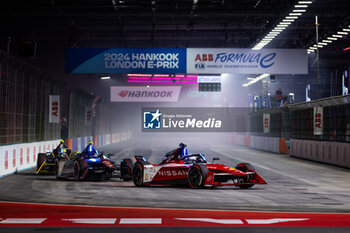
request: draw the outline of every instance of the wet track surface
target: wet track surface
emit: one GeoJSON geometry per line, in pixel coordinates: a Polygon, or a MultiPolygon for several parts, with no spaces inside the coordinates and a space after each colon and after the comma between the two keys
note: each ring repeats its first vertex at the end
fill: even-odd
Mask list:
{"type": "MultiPolygon", "coordinates": [[[[240,162],[248,162],[254,165],[258,173],[267,181],[269,185],[257,185],[250,189],[244,190],[234,187],[214,188],[194,190],[187,187],[135,187],[132,182],[124,182],[117,178],[106,181],[98,182],[91,181],[77,182],[73,180],[56,180],[53,176],[41,175],[34,175],[34,169],[0,179],[0,200],[25,202],[111,206],[145,207],[168,208],[207,209],[248,210],[314,212],[350,212],[350,171],[346,169],[294,158],[284,155],[253,150],[228,144],[212,145],[192,142],[188,139],[183,141],[188,144],[190,153],[204,153],[209,161],[214,157],[221,157],[219,162],[233,166],[240,162]]],[[[133,154],[143,155],[153,163],[158,163],[165,153],[175,148],[181,140],[157,140],[151,139],[141,144],[137,141],[131,140],[103,148],[104,152],[116,154],[112,159],[119,161],[123,158],[132,158],[133,154]]]]}

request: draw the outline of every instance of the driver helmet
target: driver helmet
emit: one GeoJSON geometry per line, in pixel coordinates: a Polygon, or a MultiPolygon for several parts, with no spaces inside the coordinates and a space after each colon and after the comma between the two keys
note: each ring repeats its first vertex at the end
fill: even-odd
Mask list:
{"type": "Polygon", "coordinates": [[[98,151],[93,147],[93,143],[90,141],[89,140],[88,146],[84,149],[84,153],[88,155],[97,155],[98,153],[98,151]]]}
{"type": "Polygon", "coordinates": [[[183,144],[185,143],[180,143],[179,146],[181,148],[181,152],[180,153],[179,158],[181,158],[188,155],[188,151],[186,147],[188,145],[183,144]]]}

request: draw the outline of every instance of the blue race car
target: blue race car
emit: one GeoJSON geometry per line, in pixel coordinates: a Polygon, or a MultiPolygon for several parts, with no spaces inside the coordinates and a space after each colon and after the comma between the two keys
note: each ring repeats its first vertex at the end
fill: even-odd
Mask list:
{"type": "Polygon", "coordinates": [[[74,157],[68,157],[61,159],[55,159],[55,174],[57,179],[64,178],[73,178],[78,181],[87,179],[92,178],[98,181],[102,180],[103,178],[107,179],[111,178],[114,170],[116,169],[115,162],[110,159],[108,155],[104,155],[103,153],[99,153],[94,147],[92,142],[89,142],[86,148],[82,152],[74,157]]]}

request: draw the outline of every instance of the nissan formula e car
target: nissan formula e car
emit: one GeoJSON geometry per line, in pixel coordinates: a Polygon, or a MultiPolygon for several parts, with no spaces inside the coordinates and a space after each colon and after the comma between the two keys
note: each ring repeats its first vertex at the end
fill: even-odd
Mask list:
{"type": "MultiPolygon", "coordinates": [[[[222,164],[207,163],[204,155],[200,154],[196,154],[188,155],[186,147],[182,142],[178,148],[169,152],[163,157],[163,161],[159,164],[151,164],[142,156],[135,156],[136,161],[137,161],[133,167],[133,181],[136,186],[159,185],[164,185],[187,184],[192,188],[212,187],[232,185],[245,189],[250,188],[256,184],[267,184],[265,180],[257,173],[252,165],[247,163],[239,163],[236,167],[232,167],[222,164]]],[[[213,161],[219,159],[214,157],[213,161]]]]}
{"type": "MultiPolygon", "coordinates": [[[[78,154],[74,157],[67,157],[61,160],[57,159],[55,161],[55,168],[54,172],[57,179],[64,178],[73,178],[76,180],[84,180],[90,178],[92,178],[96,180],[107,179],[111,178],[113,176],[113,172],[117,169],[115,162],[110,159],[109,156],[99,152],[93,147],[93,143],[89,142],[88,146],[84,149],[82,153],[78,154]]],[[[130,173],[131,168],[129,173],[125,172],[125,162],[122,161],[121,165],[117,168],[120,169],[123,168],[124,172],[122,177],[124,180],[131,179],[130,173]]]]}
{"type": "Polygon", "coordinates": [[[55,162],[56,160],[61,161],[59,160],[64,160],[71,157],[72,156],[74,157],[77,153],[78,152],[73,152],[65,145],[63,140],[61,140],[59,144],[52,152],[48,151],[45,153],[39,153],[38,155],[36,171],[36,174],[43,173],[50,174],[54,174],[55,165],[56,163],[55,162]]]}

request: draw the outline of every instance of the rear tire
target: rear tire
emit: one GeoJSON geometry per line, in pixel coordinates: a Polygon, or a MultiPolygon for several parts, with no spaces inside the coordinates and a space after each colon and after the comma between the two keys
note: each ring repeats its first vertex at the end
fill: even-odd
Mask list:
{"type": "Polygon", "coordinates": [[[205,165],[199,164],[195,164],[189,169],[188,174],[188,183],[190,187],[196,189],[205,187],[204,186],[204,184],[208,173],[208,169],[205,165]]]}
{"type": "Polygon", "coordinates": [[[40,153],[38,155],[37,164],[36,173],[44,162],[45,162],[46,158],[46,154],[44,153],[40,153]]]}
{"type": "MultiPolygon", "coordinates": [[[[256,171],[255,170],[254,166],[249,163],[241,163],[237,165],[236,168],[237,169],[244,172],[252,171],[256,171]]],[[[254,186],[254,184],[248,184],[246,185],[238,185],[239,188],[244,189],[248,189],[254,186]]]]}
{"type": "Polygon", "coordinates": [[[133,179],[133,175],[132,177],[133,171],[133,161],[130,159],[124,159],[121,161],[120,168],[120,172],[121,178],[125,181],[129,181],[133,179]]]}
{"type": "Polygon", "coordinates": [[[132,178],[135,185],[139,187],[142,186],[143,186],[143,165],[141,163],[137,162],[137,164],[136,162],[133,168],[132,178]]]}

